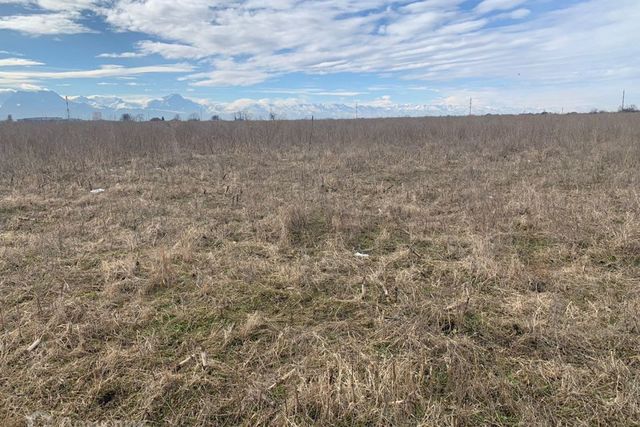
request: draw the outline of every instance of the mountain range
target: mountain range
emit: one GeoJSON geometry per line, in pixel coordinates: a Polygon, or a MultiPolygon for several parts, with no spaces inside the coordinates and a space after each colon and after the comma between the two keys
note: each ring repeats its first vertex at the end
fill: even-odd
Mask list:
{"type": "MultiPolygon", "coordinates": [[[[308,103],[295,100],[278,100],[274,101],[245,99],[227,103],[216,103],[191,100],[178,94],[172,94],[161,98],[142,101],[129,101],[113,96],[80,96],[68,97],[69,117],[73,119],[92,120],[90,119],[118,120],[125,114],[143,120],[163,117],[168,120],[178,116],[183,120],[194,118],[210,119],[213,115],[228,121],[240,115],[252,120],[265,120],[273,116],[277,119],[302,119],[314,117],[318,119],[332,118],[339,119],[359,117],[363,118],[386,117],[460,115],[468,113],[467,107],[448,105],[395,104],[386,100],[356,106],[338,103],[308,103]]],[[[67,118],[67,102],[65,98],[53,91],[47,90],[29,91],[8,90],[0,92],[0,121],[11,115],[13,119],[37,118],[67,118]]],[[[497,113],[497,111],[487,108],[483,108],[475,114],[497,113]]]]}

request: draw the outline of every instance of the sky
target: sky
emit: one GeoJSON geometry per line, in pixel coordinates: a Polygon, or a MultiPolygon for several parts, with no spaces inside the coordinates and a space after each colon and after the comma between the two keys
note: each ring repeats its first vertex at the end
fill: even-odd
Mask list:
{"type": "Polygon", "coordinates": [[[224,102],[246,99],[325,103],[468,105],[470,97],[475,104],[507,112],[535,110],[560,111],[585,111],[595,108],[614,110],[620,105],[623,88],[627,91],[628,103],[640,102],[640,0],[430,0],[414,1],[354,0],[184,0],[0,0],[0,89],[50,89],[67,96],[112,95],[136,101],[176,93],[195,99],[224,102]]]}

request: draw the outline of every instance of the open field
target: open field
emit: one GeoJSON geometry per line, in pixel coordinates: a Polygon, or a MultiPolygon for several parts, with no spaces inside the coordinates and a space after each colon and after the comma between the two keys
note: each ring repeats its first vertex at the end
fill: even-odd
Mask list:
{"type": "Polygon", "coordinates": [[[134,421],[152,424],[283,425],[638,425],[640,419],[640,117],[635,113],[594,115],[277,122],[0,124],[0,418],[2,425],[21,424],[36,410],[47,414],[55,421],[134,421]]]}

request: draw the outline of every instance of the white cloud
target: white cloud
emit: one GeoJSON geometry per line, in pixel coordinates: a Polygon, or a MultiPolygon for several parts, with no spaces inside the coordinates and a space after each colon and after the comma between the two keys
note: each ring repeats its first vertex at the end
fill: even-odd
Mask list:
{"type": "Polygon", "coordinates": [[[192,46],[171,43],[167,43],[148,41],[142,41],[136,44],[139,50],[140,50],[142,55],[158,54],[167,59],[198,59],[209,55],[199,49],[192,46]]]}
{"type": "Polygon", "coordinates": [[[191,46],[172,43],[155,42],[153,41],[146,40],[136,43],[137,51],[133,52],[109,53],[103,53],[96,56],[98,58],[138,58],[156,54],[168,59],[199,59],[208,56],[199,49],[191,46]]]}
{"type": "Polygon", "coordinates": [[[34,91],[47,90],[40,86],[28,83],[16,81],[17,82],[6,82],[0,79],[0,93],[13,92],[17,90],[26,91],[34,91]]]}
{"type": "MultiPolygon", "coordinates": [[[[639,52],[638,44],[630,45],[627,41],[640,14],[640,3],[635,0],[619,0],[613,7],[596,0],[588,0],[520,22],[509,22],[530,16],[525,0],[484,0],[472,11],[464,11],[461,0],[432,0],[416,1],[400,7],[389,7],[392,2],[380,0],[329,0],[321,2],[282,0],[266,4],[252,0],[223,0],[213,8],[207,0],[193,0],[185,4],[167,0],[116,0],[113,7],[102,11],[107,22],[118,30],[143,32],[165,41],[141,41],[137,47],[143,53],[156,53],[171,59],[208,59],[211,67],[188,77],[193,86],[251,85],[288,73],[326,74],[343,72],[393,73],[397,76],[427,80],[461,78],[513,78],[524,71],[529,79],[541,81],[568,76],[580,77],[594,63],[614,63],[635,66],[639,52]],[[596,49],[583,41],[596,40],[596,49]]],[[[603,70],[592,70],[592,78],[603,70]]]]}
{"type": "Polygon", "coordinates": [[[109,58],[111,59],[116,58],[135,58],[142,57],[146,56],[146,54],[138,52],[124,52],[120,53],[103,53],[96,56],[98,58],[109,58]]]}
{"type": "Polygon", "coordinates": [[[452,12],[445,11],[439,10],[441,11],[425,11],[421,13],[409,14],[405,14],[400,16],[392,23],[383,28],[384,34],[412,38],[418,33],[433,30],[446,21],[448,16],[452,16],[452,12]]]}
{"type": "Polygon", "coordinates": [[[483,14],[496,11],[511,10],[525,3],[528,0],[483,0],[476,8],[476,12],[483,14]]]}
{"type": "Polygon", "coordinates": [[[320,96],[343,97],[353,97],[365,94],[367,92],[361,92],[357,91],[338,89],[340,90],[328,90],[317,88],[304,88],[296,89],[282,88],[280,89],[274,88],[270,89],[266,89],[260,90],[261,93],[284,94],[300,95],[311,96],[320,96]]]}
{"type": "Polygon", "coordinates": [[[17,87],[21,90],[26,91],[37,91],[46,90],[45,88],[38,85],[31,84],[29,83],[22,83],[17,87]]]}
{"type": "Polygon", "coordinates": [[[100,2],[97,0],[35,0],[28,2],[35,4],[39,7],[46,10],[59,11],[68,11],[72,10],[75,11],[86,10],[90,9],[100,2]]]}
{"type": "Polygon", "coordinates": [[[377,107],[390,107],[394,105],[394,104],[391,99],[391,95],[384,95],[374,100],[364,104],[362,105],[365,105],[377,107]]]}
{"type": "Polygon", "coordinates": [[[349,91],[319,91],[314,93],[314,95],[323,96],[344,97],[353,97],[358,96],[363,94],[363,92],[349,91]]]}
{"type": "Polygon", "coordinates": [[[167,65],[162,65],[135,67],[124,67],[116,65],[106,65],[98,69],[73,71],[0,71],[0,81],[5,80],[23,80],[68,79],[89,79],[111,77],[131,76],[143,74],[158,73],[182,73],[192,71],[192,66],[184,64],[171,64],[167,65]]]}
{"type": "Polygon", "coordinates": [[[528,9],[524,8],[520,8],[513,11],[499,14],[493,17],[493,19],[499,20],[500,19],[515,19],[513,20],[521,19],[525,18],[530,15],[531,11],[528,9]]]}
{"type": "Polygon", "coordinates": [[[0,29],[17,31],[23,33],[33,35],[53,35],[74,34],[94,32],[81,23],[82,19],[82,11],[93,11],[102,0],[0,0],[0,4],[14,4],[29,8],[33,13],[5,16],[0,18],[0,29]]]}
{"type": "Polygon", "coordinates": [[[12,66],[10,67],[21,66],[27,66],[44,65],[43,63],[35,61],[19,58],[3,58],[5,59],[0,59],[0,67],[5,67],[12,66]]]}
{"type": "Polygon", "coordinates": [[[59,13],[43,13],[28,15],[16,15],[0,17],[0,30],[11,30],[34,35],[76,34],[81,33],[92,32],[92,31],[76,21],[79,19],[79,14],[75,12],[61,12],[59,13]]]}
{"type": "Polygon", "coordinates": [[[191,80],[194,86],[248,86],[259,83],[268,79],[270,75],[263,71],[249,67],[246,68],[234,66],[237,65],[231,61],[216,61],[217,68],[214,72],[198,73],[179,79],[182,80],[191,80]]]}
{"type": "MultiPolygon", "coordinates": [[[[470,11],[465,0],[427,0],[394,2],[387,0],[325,0],[321,1],[277,0],[266,2],[255,0],[219,0],[213,8],[210,0],[179,2],[172,0],[111,0],[107,2],[88,0],[36,0],[27,2],[40,8],[37,15],[2,17],[0,26],[32,34],[52,34],[88,31],[81,19],[85,10],[92,10],[115,31],[135,31],[146,35],[146,40],[133,44],[128,52],[101,54],[100,58],[130,58],[156,54],[171,60],[198,61],[196,71],[181,78],[194,86],[220,86],[251,85],[292,73],[315,75],[342,73],[372,73],[436,84],[459,79],[497,80],[513,87],[536,87],[542,94],[545,88],[582,82],[585,88],[635,79],[640,65],[640,43],[635,43],[640,13],[640,2],[636,0],[618,0],[614,3],[600,0],[582,0],[564,3],[547,1],[549,11],[530,12],[527,0],[484,0],[470,11]],[[57,16],[61,24],[45,22],[43,16],[57,16]]],[[[88,78],[126,76],[129,69],[102,69],[97,70],[36,74],[27,71],[1,76],[5,80],[64,78],[88,78]]],[[[340,91],[325,91],[325,96],[357,96],[358,91],[347,89],[340,91]]],[[[317,92],[302,95],[321,95],[317,92]]]]}
{"type": "Polygon", "coordinates": [[[34,7],[46,10],[55,11],[76,11],[89,9],[97,4],[101,0],[0,0],[0,4],[11,4],[34,7]]]}

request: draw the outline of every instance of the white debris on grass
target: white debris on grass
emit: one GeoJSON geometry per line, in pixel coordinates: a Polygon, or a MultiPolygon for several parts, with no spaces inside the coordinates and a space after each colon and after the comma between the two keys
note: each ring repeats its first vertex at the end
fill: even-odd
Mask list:
{"type": "Polygon", "coordinates": [[[42,337],[41,337],[37,339],[27,348],[28,353],[29,352],[30,352],[37,348],[41,342],[42,341],[42,337]]]}
{"type": "Polygon", "coordinates": [[[100,188],[96,188],[98,189],[94,189],[90,190],[90,193],[95,194],[101,193],[106,191],[104,190],[106,189],[100,188]]]}
{"type": "Polygon", "coordinates": [[[355,252],[354,256],[361,258],[368,258],[370,255],[364,253],[356,252],[355,252]]]}

